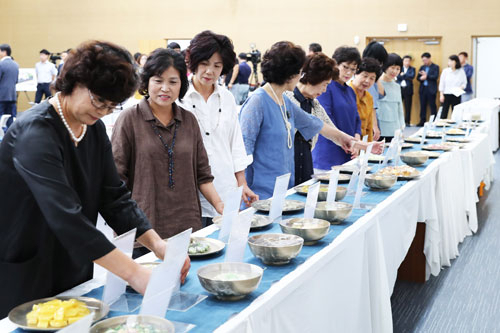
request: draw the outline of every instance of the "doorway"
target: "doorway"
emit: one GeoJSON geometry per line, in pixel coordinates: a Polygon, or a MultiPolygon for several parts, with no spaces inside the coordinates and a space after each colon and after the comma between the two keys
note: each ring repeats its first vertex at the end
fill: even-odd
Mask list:
{"type": "MultiPolygon", "coordinates": [[[[409,54],[412,58],[411,66],[415,67],[418,76],[418,70],[422,65],[421,54],[428,51],[431,55],[432,62],[440,66],[440,72],[443,68],[441,65],[442,56],[441,49],[441,37],[367,37],[366,42],[368,43],[375,40],[384,45],[388,53],[396,53],[402,57],[409,54]]],[[[420,120],[420,111],[419,90],[420,84],[415,78],[413,82],[414,84],[414,89],[412,101],[412,106],[410,124],[417,124],[420,120]]],[[[436,100],[436,104],[439,108],[439,94],[437,94],[436,100]]],[[[426,115],[430,114],[429,107],[426,115]]]]}

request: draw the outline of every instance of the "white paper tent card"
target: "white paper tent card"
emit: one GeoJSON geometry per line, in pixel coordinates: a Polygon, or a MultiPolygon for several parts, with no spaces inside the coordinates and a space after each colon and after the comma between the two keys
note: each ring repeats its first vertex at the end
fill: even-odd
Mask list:
{"type": "Polygon", "coordinates": [[[179,290],[180,282],[181,270],[187,257],[188,250],[192,228],[191,228],[168,239],[166,253],[163,262],[154,269],[150,278],[143,300],[140,312],[143,315],[149,315],[165,317],[170,300],[173,292],[179,290]]]}
{"type": "Polygon", "coordinates": [[[288,188],[289,180],[291,175],[292,174],[288,173],[277,177],[276,180],[270,210],[269,217],[272,222],[277,222],[281,219],[283,207],[285,202],[286,194],[288,188]]]}
{"type": "Polygon", "coordinates": [[[221,228],[218,239],[226,243],[228,239],[233,224],[238,214],[241,200],[242,192],[243,187],[242,186],[232,191],[228,191],[225,196],[224,204],[224,208],[221,228]]]}

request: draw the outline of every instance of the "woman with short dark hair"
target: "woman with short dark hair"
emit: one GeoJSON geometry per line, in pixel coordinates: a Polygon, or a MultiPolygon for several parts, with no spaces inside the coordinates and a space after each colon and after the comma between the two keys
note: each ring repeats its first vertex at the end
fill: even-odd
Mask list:
{"type": "MultiPolygon", "coordinates": [[[[173,50],[160,48],[154,51],[149,56],[141,76],[141,83],[139,91],[144,97],[138,104],[122,112],[115,123],[112,139],[114,157],[119,174],[132,192],[132,196],[150,219],[153,227],[163,239],[170,237],[189,228],[195,231],[202,228],[200,203],[198,196],[198,189],[221,215],[223,208],[223,204],[212,183],[213,177],[198,124],[194,115],[175,104],[177,99],[182,100],[188,88],[185,62],[181,55],[173,50]]],[[[135,257],[144,254],[148,249],[135,249],[135,257]]]]}
{"type": "MultiPolygon", "coordinates": [[[[233,94],[227,89],[217,83],[221,75],[229,73],[236,63],[236,57],[232,42],[227,36],[214,33],[210,31],[204,31],[195,36],[191,41],[187,50],[186,59],[193,73],[190,82],[188,91],[179,105],[193,114],[197,120],[200,127],[204,145],[206,149],[214,178],[214,185],[218,193],[223,197],[230,191],[243,186],[242,198],[247,205],[259,198],[250,189],[245,178],[245,169],[249,163],[242,136],[238,116],[238,111],[233,94]]],[[[212,223],[212,218],[219,214],[205,198],[200,196],[204,226],[212,223]]]]}
{"type": "Polygon", "coordinates": [[[465,72],[461,67],[460,61],[458,55],[450,55],[448,62],[448,66],[441,74],[439,86],[440,97],[440,101],[442,105],[442,109],[441,118],[445,120],[448,116],[449,107],[453,111],[454,107],[461,103],[461,97],[453,94],[460,90],[465,90],[467,83],[467,78],[465,72]]]}
{"type": "MultiPolygon", "coordinates": [[[[288,99],[283,93],[287,90],[293,90],[300,79],[300,73],[306,59],[305,52],[298,46],[290,42],[284,41],[276,43],[264,54],[261,67],[263,76],[266,84],[254,92],[242,106],[240,118],[245,145],[248,154],[252,154],[253,160],[246,173],[249,187],[263,199],[271,198],[276,177],[288,173],[294,174],[294,138],[295,130],[299,131],[305,140],[309,140],[319,133],[333,141],[349,153],[353,148],[367,148],[365,144],[356,142],[352,137],[327,124],[316,117],[307,113],[288,99]]],[[[382,149],[381,145],[377,145],[373,151],[380,153],[382,149]]],[[[294,186],[294,176],[290,178],[289,186],[294,186]]]]}
{"type": "MultiPolygon", "coordinates": [[[[303,66],[301,77],[293,91],[285,91],[287,97],[304,111],[317,117],[330,126],[334,126],[324,109],[316,98],[326,91],[327,86],[333,80],[338,79],[338,71],[335,60],[320,52],[308,56],[303,66]]],[[[310,179],[312,174],[314,173],[313,168],[312,155],[311,151],[314,147],[318,139],[318,135],[316,135],[310,140],[305,140],[301,133],[296,131],[294,141],[295,179],[295,184],[300,184],[310,179]]]]}
{"type": "Polygon", "coordinates": [[[379,100],[379,107],[377,111],[377,115],[381,132],[381,137],[388,141],[392,140],[397,129],[403,130],[405,126],[401,89],[396,79],[400,72],[403,65],[401,57],[395,53],[391,53],[383,65],[383,73],[380,79],[383,85],[385,96],[379,100]]]}
{"type": "MultiPolygon", "coordinates": [[[[325,110],[329,117],[338,129],[353,137],[358,140],[361,138],[361,121],[357,111],[356,100],[356,96],[352,88],[346,84],[352,77],[356,71],[361,59],[359,52],[356,48],[352,47],[343,46],[336,49],[332,57],[336,61],[339,72],[338,78],[329,84],[325,93],[318,97],[318,100],[325,110]]],[[[343,164],[350,160],[353,156],[357,156],[357,151],[351,152],[346,151],[324,137],[319,137],[315,148],[312,153],[314,168],[318,171],[330,170],[332,166],[343,164]]]]}
{"type": "MultiPolygon", "coordinates": [[[[81,45],[70,53],[55,86],[57,92],[55,96],[23,113],[7,132],[0,146],[0,188],[8,194],[0,200],[1,219],[0,226],[0,291],[2,298],[0,305],[0,316],[4,317],[12,307],[27,301],[56,295],[92,278],[93,262],[97,263],[128,282],[137,291],[144,293],[152,271],[139,265],[122,252],[115,248],[95,226],[99,212],[118,235],[135,228],[137,240],[163,259],[166,244],[151,227],[147,218],[130,197],[130,193],[119,177],[114,163],[109,140],[104,125],[99,119],[113,110],[117,104],[128,98],[136,89],[137,79],[131,55],[123,48],[107,42],[91,41],[81,45]]],[[[187,260],[183,274],[184,279],[189,265],[187,260]]]]}
{"type": "Polygon", "coordinates": [[[368,140],[369,142],[373,140],[374,128],[376,120],[374,116],[375,111],[374,104],[374,99],[368,90],[375,85],[380,75],[380,63],[374,58],[367,57],[363,58],[357,70],[353,80],[349,84],[354,91],[356,95],[357,110],[361,120],[361,132],[362,136],[368,136],[368,140]]]}

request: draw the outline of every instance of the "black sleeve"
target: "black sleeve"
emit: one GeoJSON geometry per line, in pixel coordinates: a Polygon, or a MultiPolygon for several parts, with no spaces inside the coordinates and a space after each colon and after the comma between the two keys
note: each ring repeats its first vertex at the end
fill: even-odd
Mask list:
{"type": "Polygon", "coordinates": [[[126,186],[125,182],[120,180],[113,157],[112,150],[112,146],[104,130],[103,134],[105,143],[104,158],[103,168],[104,172],[103,183],[101,187],[101,199],[99,211],[103,217],[110,226],[118,234],[124,233],[134,228],[137,228],[136,238],[152,228],[146,216],[138,206],[135,201],[131,199],[131,193],[126,186]]]}
{"type": "Polygon", "coordinates": [[[16,169],[26,183],[33,195],[43,215],[48,226],[71,256],[83,264],[97,259],[109,253],[115,248],[106,238],[82,212],[82,205],[76,192],[70,185],[66,176],[64,168],[64,158],[63,149],[51,124],[41,119],[35,119],[19,131],[13,153],[13,162],[16,169]]]}
{"type": "Polygon", "coordinates": [[[437,81],[437,80],[439,76],[439,66],[437,65],[433,66],[431,66],[430,70],[429,68],[428,79],[437,81]]]}

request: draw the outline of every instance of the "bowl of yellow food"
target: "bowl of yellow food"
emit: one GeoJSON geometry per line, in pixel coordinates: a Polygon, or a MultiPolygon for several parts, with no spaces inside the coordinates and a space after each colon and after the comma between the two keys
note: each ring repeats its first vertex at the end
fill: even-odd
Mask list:
{"type": "Polygon", "coordinates": [[[22,329],[36,331],[53,331],[58,330],[71,324],[92,313],[94,314],[93,321],[97,321],[105,317],[109,311],[109,306],[101,301],[93,298],[85,297],[78,297],[60,296],[58,297],[46,298],[28,302],[18,306],[9,312],[8,319],[22,329]]]}

